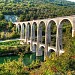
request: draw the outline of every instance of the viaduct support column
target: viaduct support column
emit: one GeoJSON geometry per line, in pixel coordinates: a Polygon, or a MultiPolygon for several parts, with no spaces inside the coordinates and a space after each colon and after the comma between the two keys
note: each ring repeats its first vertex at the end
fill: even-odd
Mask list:
{"type": "Polygon", "coordinates": [[[20,35],[20,39],[22,39],[22,24],[21,26],[21,30],[20,35]]]}
{"type": "Polygon", "coordinates": [[[72,37],[75,37],[75,18],[73,19],[72,30],[72,37]]]}
{"type": "Polygon", "coordinates": [[[45,37],[45,46],[44,57],[44,61],[48,55],[48,40],[49,42],[48,37],[48,32],[47,27],[46,25],[45,37]]]}
{"type": "Polygon", "coordinates": [[[22,25],[22,39],[24,39],[24,25],[22,25]]]}
{"type": "Polygon", "coordinates": [[[40,44],[39,40],[40,42],[40,33],[39,24],[37,24],[37,45],[36,56],[42,56],[42,51],[39,47],[39,42],[40,44]]]}
{"type": "Polygon", "coordinates": [[[31,39],[30,46],[30,50],[33,52],[35,52],[35,49],[33,45],[33,41],[35,37],[34,34],[35,36],[34,25],[31,25],[31,36],[30,41],[31,39]]]}
{"type": "Polygon", "coordinates": [[[16,23],[16,32],[18,32],[18,25],[16,23]]]}
{"type": "Polygon", "coordinates": [[[25,26],[21,25],[21,35],[20,39],[24,39],[24,27],[25,26]]]}
{"type": "Polygon", "coordinates": [[[27,32],[28,28],[27,30],[27,26],[26,24],[25,31],[25,41],[27,44],[27,39],[28,33],[27,32]]]}
{"type": "Polygon", "coordinates": [[[33,28],[31,24],[31,33],[30,44],[30,49],[31,53],[33,49],[32,43],[33,33],[33,28]]]}
{"type": "Polygon", "coordinates": [[[18,24],[16,24],[16,32],[18,32],[19,34],[20,29],[18,24]]]}
{"type": "Polygon", "coordinates": [[[62,38],[62,27],[59,27],[59,44],[60,50],[63,50],[62,38]]]}
{"type": "Polygon", "coordinates": [[[32,25],[32,40],[36,41],[35,40],[35,27],[36,26],[32,25]]]}
{"type": "Polygon", "coordinates": [[[57,25],[57,29],[56,40],[56,56],[59,56],[59,49],[60,51],[59,42],[59,27],[57,25]]]}
{"type": "Polygon", "coordinates": [[[49,24],[47,28],[47,42],[49,45],[50,47],[51,45],[51,24],[49,24]]]}
{"type": "Polygon", "coordinates": [[[29,38],[29,25],[27,25],[26,28],[26,39],[28,42],[29,38]]]}
{"type": "Polygon", "coordinates": [[[75,29],[72,29],[72,37],[75,37],[75,29]]]}

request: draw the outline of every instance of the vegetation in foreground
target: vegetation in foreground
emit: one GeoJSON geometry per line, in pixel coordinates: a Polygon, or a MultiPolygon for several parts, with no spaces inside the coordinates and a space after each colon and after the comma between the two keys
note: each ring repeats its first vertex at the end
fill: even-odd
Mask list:
{"type": "Polygon", "coordinates": [[[0,64],[0,74],[3,75],[75,75],[75,38],[72,38],[72,40],[68,40],[66,47],[67,47],[64,54],[63,53],[60,57],[56,57],[54,52],[53,54],[52,52],[51,57],[52,58],[49,58],[47,57],[45,62],[41,62],[37,61],[32,63],[31,65],[27,66],[25,66],[22,62],[22,58],[24,57],[21,56],[18,61],[13,60],[11,63],[9,59],[7,62],[6,62],[2,64],[0,64]]]}
{"type": "Polygon", "coordinates": [[[68,37],[66,37],[66,41],[65,42],[67,41],[68,44],[66,44],[65,53],[58,57],[56,57],[55,53],[53,53],[51,54],[51,58],[49,58],[47,57],[45,62],[41,62],[37,61],[35,62],[31,62],[33,63],[28,66],[25,66],[22,62],[22,60],[23,56],[21,55],[20,59],[17,61],[13,60],[11,63],[9,59],[7,62],[6,62],[2,64],[0,64],[0,74],[3,75],[75,75],[75,38],[68,39],[70,38],[68,37]]]}
{"type": "Polygon", "coordinates": [[[28,68],[22,63],[22,59],[20,58],[19,57],[18,61],[13,60],[12,62],[9,60],[6,62],[2,64],[0,64],[0,75],[29,75],[29,74],[26,69],[28,68]]]}

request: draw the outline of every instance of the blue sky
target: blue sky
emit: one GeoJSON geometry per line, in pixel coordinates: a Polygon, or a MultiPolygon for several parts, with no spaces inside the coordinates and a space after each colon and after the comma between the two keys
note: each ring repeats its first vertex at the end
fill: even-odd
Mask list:
{"type": "Polygon", "coordinates": [[[69,1],[75,2],[75,0],[66,0],[69,1]]]}

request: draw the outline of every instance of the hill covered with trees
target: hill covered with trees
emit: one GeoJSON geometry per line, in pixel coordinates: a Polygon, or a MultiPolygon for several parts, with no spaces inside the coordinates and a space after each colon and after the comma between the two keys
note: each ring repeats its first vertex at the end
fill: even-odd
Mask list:
{"type": "MultiPolygon", "coordinates": [[[[20,17],[19,21],[30,20],[37,19],[46,18],[50,18],[60,16],[65,16],[66,14],[66,16],[70,15],[74,15],[75,14],[75,10],[74,6],[75,8],[75,3],[73,2],[62,0],[0,0],[0,12],[1,14],[6,15],[16,15],[20,17]]],[[[0,17],[2,17],[2,19],[3,19],[2,15],[0,17]]]]}
{"type": "Polygon", "coordinates": [[[74,5],[75,3],[73,2],[72,2],[65,0],[0,0],[0,2],[11,3],[28,3],[26,2],[31,3],[37,3],[35,4],[40,3],[51,3],[49,2],[61,5],[74,5]]]}

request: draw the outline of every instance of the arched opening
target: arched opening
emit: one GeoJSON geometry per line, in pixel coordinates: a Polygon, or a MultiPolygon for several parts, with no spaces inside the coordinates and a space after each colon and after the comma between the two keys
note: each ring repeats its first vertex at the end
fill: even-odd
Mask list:
{"type": "Polygon", "coordinates": [[[25,23],[23,23],[22,28],[23,30],[22,31],[23,39],[25,39],[26,28],[25,23]]]}
{"type": "Polygon", "coordinates": [[[59,30],[59,36],[60,34],[59,39],[60,50],[64,50],[63,49],[65,50],[69,48],[69,44],[72,37],[72,26],[71,22],[67,19],[63,19],[60,23],[59,30]]]}
{"type": "Polygon", "coordinates": [[[45,44],[45,24],[42,20],[42,22],[40,22],[39,27],[39,41],[41,44],[45,44]]]}
{"type": "Polygon", "coordinates": [[[18,24],[18,28],[17,29],[18,33],[17,33],[20,39],[21,39],[21,26],[22,25],[18,24]]]}
{"type": "Polygon", "coordinates": [[[22,25],[18,24],[18,32],[20,35],[21,31],[21,26],[22,25]]]}
{"type": "Polygon", "coordinates": [[[29,22],[27,25],[27,39],[30,40],[31,36],[31,26],[29,22]]]}
{"type": "Polygon", "coordinates": [[[48,34],[47,32],[48,36],[47,34],[48,40],[47,39],[48,42],[48,46],[52,46],[56,47],[56,36],[57,28],[56,23],[52,20],[51,20],[48,25],[47,30],[48,34]]]}
{"type": "Polygon", "coordinates": [[[32,26],[32,39],[35,43],[37,40],[37,25],[35,21],[32,26]]]}
{"type": "Polygon", "coordinates": [[[49,49],[48,52],[48,56],[51,58],[55,56],[55,51],[53,49],[49,49]]]}

